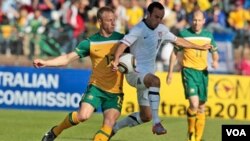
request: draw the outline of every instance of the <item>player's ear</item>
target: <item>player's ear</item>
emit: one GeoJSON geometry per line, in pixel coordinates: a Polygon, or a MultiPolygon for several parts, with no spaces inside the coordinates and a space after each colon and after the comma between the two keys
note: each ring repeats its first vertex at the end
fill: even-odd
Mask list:
{"type": "Polygon", "coordinates": [[[206,19],[204,17],[203,22],[204,25],[206,23],[206,19]]]}
{"type": "Polygon", "coordinates": [[[148,17],[150,17],[150,12],[148,11],[146,11],[146,13],[144,17],[146,19],[148,17]]]}

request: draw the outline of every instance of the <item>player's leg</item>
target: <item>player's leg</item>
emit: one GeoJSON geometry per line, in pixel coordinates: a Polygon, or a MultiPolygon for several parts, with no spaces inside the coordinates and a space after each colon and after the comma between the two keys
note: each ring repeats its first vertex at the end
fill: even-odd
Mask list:
{"type": "Polygon", "coordinates": [[[112,131],[112,127],[114,126],[115,122],[119,117],[120,116],[120,112],[118,110],[114,109],[108,109],[110,110],[106,110],[103,114],[104,114],[104,121],[102,126],[96,133],[94,137],[94,141],[108,141],[111,135],[112,131]]]}
{"type": "Polygon", "coordinates": [[[184,87],[185,93],[185,98],[189,100],[189,106],[186,113],[187,117],[188,127],[188,141],[194,141],[195,139],[195,129],[196,119],[199,103],[198,89],[197,86],[196,82],[200,82],[196,80],[198,79],[198,77],[196,71],[192,69],[184,68],[182,71],[182,82],[184,87]]]}
{"type": "Polygon", "coordinates": [[[143,123],[149,122],[151,119],[151,111],[149,106],[140,106],[140,112],[136,112],[129,115],[123,119],[117,122],[116,123],[113,129],[113,134],[117,133],[120,129],[127,127],[132,127],[137,126],[143,123]]]}
{"type": "Polygon", "coordinates": [[[57,136],[61,134],[62,131],[66,129],[76,125],[80,123],[81,122],[83,122],[90,118],[90,117],[94,111],[95,108],[98,107],[98,106],[100,102],[99,98],[96,96],[91,95],[94,94],[95,94],[95,87],[92,87],[90,86],[86,93],[82,98],[82,99],[80,103],[80,107],[79,111],[75,111],[68,114],[61,123],[51,128],[51,130],[49,131],[43,136],[42,141],[53,141],[57,136]]]}
{"type": "Polygon", "coordinates": [[[87,120],[90,117],[94,110],[94,107],[88,103],[83,102],[81,105],[80,109],[77,113],[76,111],[69,113],[61,123],[55,126],[48,132],[43,136],[42,141],[52,141],[58,136],[62,133],[61,132],[68,128],[69,128],[87,120]]]}
{"type": "Polygon", "coordinates": [[[149,102],[148,97],[148,90],[144,85],[142,82],[143,79],[140,79],[139,75],[137,73],[133,73],[126,75],[126,77],[127,80],[130,85],[137,88],[137,96],[138,104],[140,105],[139,110],[141,112],[136,112],[129,115],[123,119],[117,122],[116,123],[113,129],[113,133],[115,133],[119,130],[125,127],[133,127],[149,121],[151,120],[151,111],[149,102]],[[143,86],[140,86],[141,85],[143,86]]]}
{"type": "Polygon", "coordinates": [[[201,141],[203,134],[204,131],[206,118],[205,113],[205,102],[200,102],[199,109],[197,113],[196,120],[195,131],[196,129],[196,137],[195,135],[196,141],[201,141]]]}
{"type": "Polygon", "coordinates": [[[195,96],[190,96],[189,99],[189,106],[187,110],[187,114],[188,130],[188,141],[195,141],[195,137],[196,129],[195,131],[196,120],[198,107],[199,103],[199,99],[197,95],[193,95],[195,96]]]}
{"type": "Polygon", "coordinates": [[[160,79],[156,76],[152,74],[149,73],[145,75],[143,81],[145,85],[148,89],[148,97],[152,114],[153,125],[152,132],[157,135],[166,134],[167,131],[166,130],[160,123],[161,121],[159,117],[158,112],[160,101],[160,97],[159,93],[160,89],[160,79]]]}
{"type": "Polygon", "coordinates": [[[123,94],[115,94],[103,93],[102,110],[104,111],[103,114],[104,116],[103,123],[102,127],[98,130],[94,137],[94,141],[108,141],[110,138],[112,131],[112,129],[117,119],[119,118],[121,111],[123,100],[123,94]]]}
{"type": "Polygon", "coordinates": [[[201,77],[199,77],[203,79],[199,80],[203,82],[204,83],[200,83],[199,88],[199,106],[197,114],[196,123],[196,141],[201,141],[203,134],[205,126],[205,119],[206,121],[205,114],[205,104],[207,100],[207,93],[208,89],[207,91],[208,81],[208,72],[205,70],[200,72],[201,77]]]}

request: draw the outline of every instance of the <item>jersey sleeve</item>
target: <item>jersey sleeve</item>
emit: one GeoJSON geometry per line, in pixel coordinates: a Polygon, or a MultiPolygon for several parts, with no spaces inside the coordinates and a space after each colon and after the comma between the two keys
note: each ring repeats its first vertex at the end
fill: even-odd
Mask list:
{"type": "Polygon", "coordinates": [[[166,40],[168,42],[175,42],[177,40],[177,36],[172,33],[173,32],[167,31],[166,32],[163,36],[163,40],[166,40]]]}
{"type": "Polygon", "coordinates": [[[87,39],[83,41],[79,43],[79,44],[74,50],[79,56],[81,58],[88,56],[90,53],[90,41],[87,39]]]}
{"type": "Polygon", "coordinates": [[[133,28],[132,28],[129,33],[125,35],[121,41],[123,43],[127,45],[127,46],[131,46],[141,35],[141,29],[140,29],[137,27],[133,28]]]}

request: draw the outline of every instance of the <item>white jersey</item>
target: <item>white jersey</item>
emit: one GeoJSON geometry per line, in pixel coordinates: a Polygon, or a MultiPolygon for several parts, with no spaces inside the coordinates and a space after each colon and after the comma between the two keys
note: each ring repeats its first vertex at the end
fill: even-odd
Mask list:
{"type": "Polygon", "coordinates": [[[124,38],[120,41],[130,47],[130,51],[135,57],[137,63],[136,70],[137,72],[142,73],[154,73],[155,71],[155,66],[156,56],[159,49],[159,48],[163,42],[173,42],[178,38],[173,34],[171,33],[167,27],[162,24],[159,24],[157,28],[153,29],[147,26],[145,22],[141,20],[141,22],[131,29],[128,34],[124,36],[124,38]]]}

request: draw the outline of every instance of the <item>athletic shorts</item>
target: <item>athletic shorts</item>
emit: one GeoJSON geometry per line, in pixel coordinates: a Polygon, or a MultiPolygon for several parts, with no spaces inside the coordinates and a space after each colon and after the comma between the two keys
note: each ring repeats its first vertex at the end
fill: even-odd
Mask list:
{"type": "Polygon", "coordinates": [[[90,104],[96,109],[100,107],[101,105],[102,111],[103,111],[114,108],[121,112],[122,105],[123,101],[123,98],[124,94],[123,93],[119,93],[121,94],[107,92],[101,89],[96,86],[92,85],[89,85],[85,93],[82,97],[81,102],[85,102],[90,104]]]}
{"type": "Polygon", "coordinates": [[[184,88],[185,93],[185,97],[186,99],[190,97],[191,96],[198,95],[200,101],[207,101],[208,77],[208,71],[206,70],[197,70],[190,68],[183,68],[181,73],[182,75],[182,81],[184,88]]]}
{"type": "Polygon", "coordinates": [[[131,84],[131,86],[136,88],[137,90],[137,96],[138,104],[141,106],[150,106],[148,95],[148,88],[144,85],[144,81],[143,81],[145,76],[147,75],[142,73],[132,72],[134,73],[129,73],[125,75],[127,81],[130,86],[131,84]]]}

